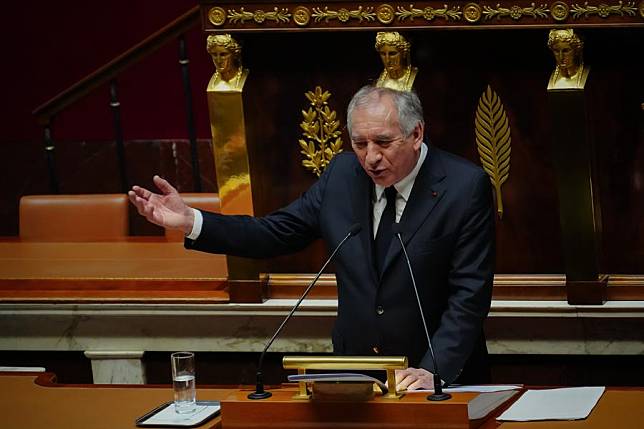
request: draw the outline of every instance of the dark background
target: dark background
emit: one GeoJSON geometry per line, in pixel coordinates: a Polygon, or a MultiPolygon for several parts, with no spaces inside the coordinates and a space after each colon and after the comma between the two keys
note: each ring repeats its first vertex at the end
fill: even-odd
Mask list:
{"type": "MultiPolygon", "coordinates": [[[[474,115],[479,98],[489,83],[502,100],[512,129],[512,152],[510,178],[503,188],[504,218],[497,221],[497,273],[564,273],[557,193],[551,156],[551,136],[546,87],[554,62],[546,44],[547,30],[521,29],[453,31],[427,29],[407,33],[413,44],[413,62],[420,70],[414,85],[425,105],[430,142],[479,163],[474,136],[474,115]]],[[[186,0],[163,3],[148,1],[128,2],[120,0],[101,5],[83,2],[54,3],[41,1],[6,5],[4,78],[5,86],[0,137],[0,159],[4,160],[0,175],[0,236],[18,235],[18,202],[21,195],[50,193],[41,130],[30,111],[194,6],[195,2],[186,0]]],[[[316,179],[301,167],[299,148],[301,110],[308,107],[304,93],[320,85],[333,93],[329,103],[345,125],[345,107],[354,90],[376,78],[382,67],[373,46],[375,34],[371,32],[248,33],[237,36],[244,46],[244,63],[251,71],[244,93],[249,155],[254,166],[254,206],[259,216],[282,206],[299,196],[316,179]]],[[[586,64],[592,66],[587,93],[589,123],[597,160],[603,226],[602,273],[640,273],[644,257],[644,141],[642,29],[603,28],[584,30],[586,64]]],[[[118,79],[129,182],[150,186],[152,174],[163,174],[185,192],[193,190],[177,43],[172,42],[127,70],[118,79]]],[[[105,85],[62,112],[53,122],[57,174],[62,194],[120,192],[108,89],[105,85]]],[[[216,191],[205,90],[214,68],[205,50],[205,38],[198,24],[186,34],[204,191],[216,191]]],[[[315,272],[325,252],[320,243],[307,252],[269,261],[268,272],[315,272]]],[[[131,218],[131,234],[138,235],[162,233],[134,214],[131,218]]],[[[345,150],[351,150],[345,135],[345,150]]]]}

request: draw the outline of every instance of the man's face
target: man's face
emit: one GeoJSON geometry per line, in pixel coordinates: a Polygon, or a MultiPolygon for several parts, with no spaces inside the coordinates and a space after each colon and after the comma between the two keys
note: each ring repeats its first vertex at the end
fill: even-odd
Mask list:
{"type": "Polygon", "coordinates": [[[384,96],[379,100],[375,99],[367,105],[358,107],[353,111],[351,136],[352,146],[362,167],[376,184],[386,187],[393,185],[408,175],[414,168],[418,159],[423,136],[423,124],[419,123],[414,129],[410,136],[405,137],[400,130],[397,110],[390,96],[384,96]]]}

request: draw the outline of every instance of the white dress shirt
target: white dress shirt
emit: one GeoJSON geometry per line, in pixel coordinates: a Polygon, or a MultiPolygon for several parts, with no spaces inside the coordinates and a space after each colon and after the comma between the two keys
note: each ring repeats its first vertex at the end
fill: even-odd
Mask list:
{"type": "MultiPolygon", "coordinates": [[[[412,171],[404,178],[393,185],[397,192],[396,199],[395,221],[399,222],[402,216],[417,176],[420,169],[427,155],[428,149],[424,142],[422,143],[420,155],[416,165],[412,171]]],[[[385,194],[385,187],[375,184],[375,189],[373,201],[373,236],[375,240],[380,220],[386,207],[387,201],[385,194]]]]}

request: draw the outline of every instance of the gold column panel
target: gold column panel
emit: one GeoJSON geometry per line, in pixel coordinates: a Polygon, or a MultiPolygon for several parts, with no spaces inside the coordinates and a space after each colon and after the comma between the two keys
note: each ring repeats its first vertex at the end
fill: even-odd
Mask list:
{"type": "MultiPolygon", "coordinates": [[[[241,62],[241,46],[228,34],[222,35],[210,35],[207,39],[207,51],[211,56],[216,69],[207,87],[207,96],[213,146],[213,151],[221,210],[221,214],[254,215],[251,181],[243,106],[243,88],[249,71],[243,68],[241,62]]],[[[227,260],[229,293],[231,302],[261,302],[263,295],[259,275],[260,270],[257,263],[250,259],[228,256],[227,260]]]]}
{"type": "Polygon", "coordinates": [[[556,67],[548,83],[548,102],[552,126],[552,154],[556,175],[559,200],[559,211],[565,266],[567,298],[569,305],[603,304],[607,298],[607,277],[601,271],[601,244],[602,234],[601,205],[598,189],[598,178],[592,134],[592,129],[589,125],[588,113],[590,100],[587,96],[585,86],[590,69],[583,62],[583,39],[572,29],[554,29],[549,32],[548,45],[554,56],[556,67]]]}
{"type": "Polygon", "coordinates": [[[244,118],[242,92],[218,92],[208,90],[207,94],[210,118],[214,159],[222,214],[240,214],[253,215],[252,194],[244,118]]]}
{"type": "Polygon", "coordinates": [[[207,49],[212,57],[216,70],[207,86],[207,96],[213,145],[213,150],[222,214],[239,214],[254,215],[252,195],[243,106],[243,88],[248,72],[241,64],[241,47],[229,34],[223,35],[212,35],[208,37],[207,49]]]}

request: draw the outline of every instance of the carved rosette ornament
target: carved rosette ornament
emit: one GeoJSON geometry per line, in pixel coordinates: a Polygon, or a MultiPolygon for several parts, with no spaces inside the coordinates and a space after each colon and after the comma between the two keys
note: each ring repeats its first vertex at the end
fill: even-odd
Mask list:
{"type": "Polygon", "coordinates": [[[466,21],[470,23],[474,23],[478,22],[481,18],[482,14],[482,9],[478,4],[474,3],[469,3],[464,6],[463,10],[463,14],[466,21]]]}
{"type": "Polygon", "coordinates": [[[388,4],[381,4],[376,10],[376,16],[379,22],[383,24],[389,24],[394,21],[395,13],[394,8],[388,4]]]}
{"type": "Polygon", "coordinates": [[[211,23],[216,26],[220,26],[224,24],[226,20],[226,12],[223,8],[219,7],[213,7],[209,10],[208,14],[208,18],[211,23]]]}
{"type": "Polygon", "coordinates": [[[310,22],[311,14],[308,8],[304,6],[297,6],[293,11],[293,19],[296,24],[300,26],[306,26],[310,22]]]}
{"type": "Polygon", "coordinates": [[[565,2],[561,1],[554,1],[550,6],[550,13],[554,20],[559,21],[563,21],[567,19],[569,15],[569,6],[565,2]]]}

